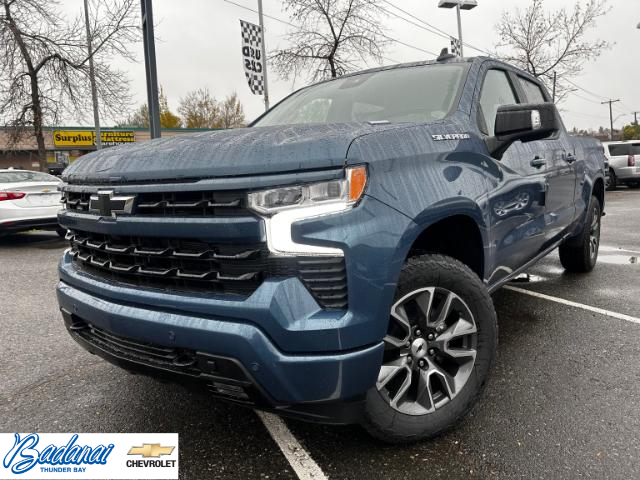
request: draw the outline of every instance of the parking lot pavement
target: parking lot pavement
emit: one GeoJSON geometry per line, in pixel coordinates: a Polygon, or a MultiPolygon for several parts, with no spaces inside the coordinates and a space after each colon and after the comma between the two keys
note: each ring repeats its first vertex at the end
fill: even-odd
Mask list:
{"type": "MultiPolygon", "coordinates": [[[[493,295],[501,329],[498,361],[484,397],[460,427],[431,442],[401,447],[383,445],[369,438],[359,427],[327,427],[286,420],[287,426],[330,479],[391,478],[640,478],[640,414],[640,325],[630,322],[504,289],[493,295]]],[[[82,350],[67,336],[58,313],[53,292],[56,282],[56,263],[65,244],[49,233],[31,233],[0,240],[0,339],[0,431],[180,432],[180,472],[183,479],[220,478],[297,478],[295,473],[257,416],[250,410],[213,401],[205,394],[188,392],[176,385],[166,385],[147,378],[129,375],[82,350]]],[[[640,317],[640,265],[631,259],[640,252],[640,191],[622,190],[607,194],[607,215],[603,220],[601,263],[590,276],[564,275],[555,254],[531,269],[531,281],[517,287],[633,316],[640,317]]]]}

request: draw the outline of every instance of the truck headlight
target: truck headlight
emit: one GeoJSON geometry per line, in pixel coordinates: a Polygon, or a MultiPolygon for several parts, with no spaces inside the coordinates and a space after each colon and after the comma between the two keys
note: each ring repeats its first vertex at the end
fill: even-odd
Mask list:
{"type": "Polygon", "coordinates": [[[291,227],[294,222],[347,210],[357,203],[363,195],[367,180],[367,172],[364,166],[346,168],[345,178],[312,184],[272,189],[250,193],[248,197],[248,206],[265,218],[266,225],[267,241],[269,249],[273,253],[283,255],[343,255],[343,251],[335,248],[298,244],[291,237],[291,227]]]}

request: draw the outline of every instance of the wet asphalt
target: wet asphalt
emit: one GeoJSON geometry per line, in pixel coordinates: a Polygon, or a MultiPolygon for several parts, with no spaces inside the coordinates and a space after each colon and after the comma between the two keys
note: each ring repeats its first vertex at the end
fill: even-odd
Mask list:
{"type": "MultiPolygon", "coordinates": [[[[529,479],[640,478],[640,325],[502,289],[493,295],[500,326],[498,360],[486,393],[467,419],[454,430],[433,441],[403,447],[383,445],[367,436],[359,427],[328,427],[287,420],[287,425],[330,479],[521,478],[529,479]]],[[[251,410],[211,400],[206,394],[190,392],[181,387],[126,373],[79,348],[68,336],[62,324],[53,293],[57,280],[56,263],[66,244],[53,233],[33,232],[0,240],[0,432],[180,432],[180,477],[184,479],[285,479],[297,477],[256,415],[251,410]]],[[[603,220],[601,258],[595,271],[588,275],[570,275],[563,272],[554,253],[530,270],[530,281],[516,286],[636,317],[640,317],[640,190],[621,189],[607,194],[607,215],[603,220]]]]}

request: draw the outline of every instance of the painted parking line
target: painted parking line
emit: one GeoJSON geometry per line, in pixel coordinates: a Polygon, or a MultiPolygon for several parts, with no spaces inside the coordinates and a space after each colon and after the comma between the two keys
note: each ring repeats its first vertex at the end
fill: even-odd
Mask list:
{"type": "Polygon", "coordinates": [[[603,245],[599,245],[599,250],[605,252],[622,252],[636,254],[640,254],[640,251],[634,250],[629,250],[619,247],[615,247],[603,245]]]}
{"type": "Polygon", "coordinates": [[[571,301],[524,289],[508,285],[503,287],[504,289],[528,295],[534,297],[573,307],[592,312],[615,318],[640,325],[640,318],[635,317],[595,307],[571,301]]]}
{"type": "Polygon", "coordinates": [[[278,446],[300,480],[326,480],[328,479],[306,450],[294,436],[281,418],[273,414],[256,410],[255,411],[278,446]]]}

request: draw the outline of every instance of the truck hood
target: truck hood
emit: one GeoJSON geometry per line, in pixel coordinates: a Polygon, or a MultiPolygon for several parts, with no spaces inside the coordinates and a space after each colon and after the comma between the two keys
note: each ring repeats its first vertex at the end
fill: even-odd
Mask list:
{"type": "Polygon", "coordinates": [[[134,145],[109,148],[86,155],[67,168],[62,178],[69,183],[114,183],[248,175],[255,175],[336,167],[344,165],[348,149],[352,141],[360,136],[394,127],[391,125],[372,125],[360,123],[326,124],[262,127],[203,132],[142,142],[134,145]]]}

